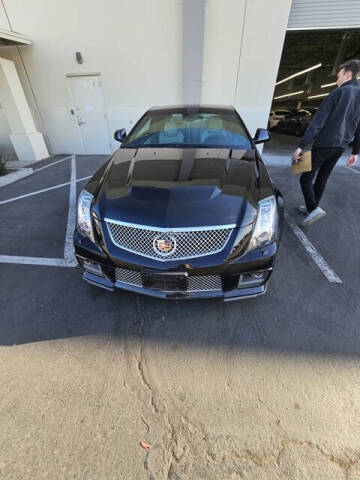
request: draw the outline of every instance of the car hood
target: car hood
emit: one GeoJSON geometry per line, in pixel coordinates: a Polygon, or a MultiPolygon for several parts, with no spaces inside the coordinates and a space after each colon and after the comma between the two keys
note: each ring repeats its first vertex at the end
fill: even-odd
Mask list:
{"type": "Polygon", "coordinates": [[[257,171],[254,159],[254,150],[171,148],[157,148],[126,149],[120,148],[112,158],[94,202],[93,209],[100,220],[109,219],[131,223],[168,228],[240,224],[245,225],[253,222],[257,212],[258,192],[257,171]]]}

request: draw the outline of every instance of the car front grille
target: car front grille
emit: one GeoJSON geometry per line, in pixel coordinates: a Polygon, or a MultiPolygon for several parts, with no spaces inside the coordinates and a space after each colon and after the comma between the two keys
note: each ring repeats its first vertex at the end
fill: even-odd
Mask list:
{"type": "Polygon", "coordinates": [[[153,258],[160,261],[188,259],[218,253],[224,249],[229,239],[235,225],[227,225],[221,226],[184,228],[164,229],[139,225],[128,224],[123,222],[119,222],[109,219],[105,219],[109,234],[112,241],[115,245],[123,249],[149,258],[153,258]]]}
{"type": "MultiPolygon", "coordinates": [[[[206,276],[188,276],[187,283],[188,283],[186,291],[190,292],[209,291],[222,291],[222,284],[220,275],[208,275],[206,276]]],[[[122,268],[115,268],[115,277],[117,282],[121,282],[130,285],[134,286],[143,287],[141,273],[138,271],[134,271],[122,268]]]]}

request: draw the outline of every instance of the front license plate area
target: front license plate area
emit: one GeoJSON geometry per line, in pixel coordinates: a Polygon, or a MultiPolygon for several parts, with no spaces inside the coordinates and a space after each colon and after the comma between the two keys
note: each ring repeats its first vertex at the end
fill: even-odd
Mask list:
{"type": "Polygon", "coordinates": [[[153,289],[171,292],[187,291],[187,273],[156,273],[143,271],[142,274],[142,279],[143,287],[153,289]]]}

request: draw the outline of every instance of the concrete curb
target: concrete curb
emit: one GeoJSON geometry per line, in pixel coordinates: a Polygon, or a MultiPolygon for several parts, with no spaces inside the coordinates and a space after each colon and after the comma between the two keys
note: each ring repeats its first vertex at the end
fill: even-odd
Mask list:
{"type": "Polygon", "coordinates": [[[47,160],[49,160],[55,157],[55,155],[52,155],[43,159],[30,161],[22,161],[16,160],[12,161],[12,160],[6,162],[6,166],[10,168],[26,168],[37,163],[47,160]]]}
{"type": "Polygon", "coordinates": [[[32,174],[35,171],[31,168],[21,168],[16,171],[0,177],[0,187],[2,187],[13,183],[17,181],[22,178],[24,178],[32,174]]]}

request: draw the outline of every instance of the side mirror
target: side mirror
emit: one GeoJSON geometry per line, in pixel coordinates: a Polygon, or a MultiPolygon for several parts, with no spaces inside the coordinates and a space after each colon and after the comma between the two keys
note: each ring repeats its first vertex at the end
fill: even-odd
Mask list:
{"type": "Polygon", "coordinates": [[[114,134],[114,139],[119,142],[121,143],[125,140],[126,136],[126,132],[125,128],[121,128],[121,129],[116,130],[114,134]]]}
{"type": "Polygon", "coordinates": [[[256,132],[255,136],[253,139],[254,144],[260,144],[270,140],[271,137],[267,129],[262,128],[258,128],[256,132]]]}

